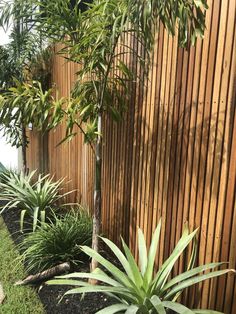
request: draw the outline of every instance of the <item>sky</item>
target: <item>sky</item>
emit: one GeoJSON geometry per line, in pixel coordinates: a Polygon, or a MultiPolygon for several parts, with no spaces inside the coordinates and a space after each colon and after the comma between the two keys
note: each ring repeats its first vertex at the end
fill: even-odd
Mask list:
{"type": "Polygon", "coordinates": [[[7,144],[5,139],[2,136],[2,132],[0,132],[0,161],[5,167],[12,168],[16,169],[18,165],[18,151],[15,147],[11,147],[11,145],[7,144]]]}
{"type": "Polygon", "coordinates": [[[8,34],[6,34],[1,28],[0,30],[0,45],[3,45],[9,42],[9,39],[8,34]]]}
{"type": "MultiPolygon", "coordinates": [[[[15,148],[6,143],[6,141],[3,137],[2,131],[1,133],[0,131],[0,162],[4,164],[6,167],[17,168],[18,162],[18,150],[15,148]]],[[[3,45],[9,42],[9,40],[8,36],[4,31],[0,29],[0,45],[3,45]]]]}

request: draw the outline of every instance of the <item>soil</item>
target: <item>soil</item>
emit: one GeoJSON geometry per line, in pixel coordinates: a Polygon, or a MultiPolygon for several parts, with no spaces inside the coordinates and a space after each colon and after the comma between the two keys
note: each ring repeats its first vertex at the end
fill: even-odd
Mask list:
{"type": "MultiPolygon", "coordinates": [[[[63,297],[64,293],[73,287],[65,286],[49,286],[42,284],[35,287],[43,304],[45,308],[46,313],[55,314],[78,314],[76,313],[85,314],[94,314],[99,310],[114,303],[112,299],[103,294],[98,293],[94,293],[86,294],[81,300],[81,295],[77,294],[63,297]]],[[[9,210],[2,214],[4,220],[15,244],[19,244],[22,240],[23,236],[19,231],[20,226],[19,222],[20,212],[19,210],[9,210]]],[[[87,270],[87,272],[89,268],[88,264],[83,266],[83,270],[81,271],[87,270]]],[[[18,280],[24,278],[16,278],[16,282],[18,280]]]]}
{"type": "Polygon", "coordinates": [[[40,290],[39,294],[41,301],[44,305],[47,313],[51,313],[55,314],[60,313],[72,314],[73,313],[94,314],[99,310],[103,308],[112,304],[112,301],[108,299],[105,295],[101,294],[97,294],[93,293],[85,295],[85,296],[81,301],[81,296],[77,294],[78,295],[73,295],[64,297],[60,303],[59,302],[64,293],[68,291],[68,287],[56,286],[45,286],[40,290]]]}

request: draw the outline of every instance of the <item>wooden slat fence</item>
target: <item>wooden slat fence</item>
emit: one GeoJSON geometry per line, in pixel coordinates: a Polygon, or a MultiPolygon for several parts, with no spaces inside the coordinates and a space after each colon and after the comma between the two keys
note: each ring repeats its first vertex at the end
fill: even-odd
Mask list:
{"type": "MultiPolygon", "coordinates": [[[[128,110],[122,122],[117,124],[106,117],[103,136],[103,210],[102,221],[104,233],[119,244],[121,234],[137,256],[137,225],[144,230],[148,243],[160,217],[162,217],[162,231],[157,263],[160,265],[173,249],[188,221],[190,229],[199,228],[199,246],[198,263],[203,264],[212,261],[229,261],[229,267],[236,268],[236,210],[235,199],[236,165],[235,66],[235,0],[208,0],[209,8],[207,15],[207,30],[203,41],[198,41],[196,46],[185,50],[178,48],[176,38],[172,39],[161,27],[156,39],[154,52],[148,78],[144,78],[142,69],[133,56],[126,56],[124,61],[138,74],[139,80],[133,84],[131,96],[127,104],[128,110]]],[[[64,136],[66,126],[62,125],[49,134],[49,171],[57,178],[66,177],[71,181],[68,185],[68,189],[77,188],[77,192],[73,194],[72,201],[78,200],[92,208],[93,198],[93,157],[90,148],[84,144],[82,135],[76,136],[71,142],[56,146],[64,136]]],[[[183,296],[191,306],[198,306],[212,308],[232,314],[236,313],[236,288],[234,274],[204,283],[183,296]],[[196,302],[200,297],[201,303],[196,302]]],[[[61,57],[55,55],[53,77],[61,96],[68,96],[75,80],[76,65],[67,62],[61,57]]],[[[30,136],[31,143],[28,152],[28,158],[31,168],[37,168],[39,164],[40,145],[35,134],[31,131],[30,136]]],[[[182,271],[191,252],[187,252],[180,260],[174,272],[182,271]]],[[[137,42],[134,36],[122,39],[136,48],[137,42]]],[[[137,46],[142,54],[141,48],[137,46]]]]}

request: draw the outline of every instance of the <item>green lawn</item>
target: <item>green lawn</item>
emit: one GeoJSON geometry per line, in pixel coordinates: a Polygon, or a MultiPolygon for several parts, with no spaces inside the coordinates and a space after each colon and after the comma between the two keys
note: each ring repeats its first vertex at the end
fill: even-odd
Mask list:
{"type": "Polygon", "coordinates": [[[45,313],[43,306],[38,297],[37,293],[31,287],[27,286],[15,286],[13,285],[16,281],[24,278],[25,274],[23,266],[16,263],[16,259],[18,255],[18,252],[13,242],[10,237],[9,233],[4,223],[2,218],[0,216],[0,281],[3,286],[4,292],[6,296],[4,303],[0,307],[0,314],[41,314],[45,313]]]}

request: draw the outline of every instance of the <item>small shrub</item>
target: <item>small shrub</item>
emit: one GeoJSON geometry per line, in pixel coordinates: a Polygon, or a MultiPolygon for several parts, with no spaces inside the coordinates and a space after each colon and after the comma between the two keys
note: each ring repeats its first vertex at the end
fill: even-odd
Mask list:
{"type": "Polygon", "coordinates": [[[108,274],[98,268],[93,273],[76,273],[58,277],[58,279],[49,281],[48,284],[53,284],[72,285],[76,287],[65,294],[72,294],[81,293],[102,292],[114,297],[118,303],[97,312],[97,314],[118,313],[141,313],[164,314],[173,311],[174,313],[195,314],[217,313],[217,312],[205,310],[190,310],[185,306],[177,302],[177,300],[183,290],[202,281],[225,274],[233,270],[226,269],[200,274],[203,272],[211,270],[222,265],[224,263],[212,263],[197,267],[193,267],[196,254],[195,245],[187,270],[181,274],[171,279],[169,277],[174,266],[179,257],[191,241],[195,238],[197,230],[189,233],[187,227],[172,253],[155,274],[154,267],[161,226],[161,221],[155,230],[149,251],[148,253],[143,233],[139,228],[138,235],[139,261],[139,266],[138,266],[130,250],[122,239],[124,253],[111,241],[105,238],[102,239],[115,255],[125,271],[121,270],[98,253],[89,247],[83,246],[82,249],[88,256],[93,258],[107,270],[108,274]],[[90,279],[102,282],[100,285],[93,285],[80,279],[90,279]]]}
{"type": "Polygon", "coordinates": [[[24,252],[21,258],[25,260],[27,269],[29,271],[42,271],[63,262],[69,262],[73,264],[78,264],[86,255],[81,250],[80,245],[91,245],[92,233],[92,220],[85,210],[81,209],[78,212],[74,210],[65,214],[66,215],[60,217],[54,216],[54,220],[49,223],[45,223],[34,232],[27,235],[20,245],[20,249],[24,252]]]}
{"type": "Polygon", "coordinates": [[[5,204],[1,210],[0,214],[7,209],[12,209],[17,208],[21,209],[21,217],[20,221],[21,225],[21,230],[23,230],[23,225],[25,214],[31,215],[29,216],[33,218],[33,231],[35,231],[40,217],[41,222],[44,222],[45,220],[46,213],[49,213],[56,205],[58,201],[64,198],[68,194],[73,192],[63,193],[65,194],[60,194],[61,189],[60,187],[63,181],[63,179],[54,182],[50,175],[46,175],[44,176],[40,174],[35,182],[32,181],[37,171],[32,171],[29,175],[25,175],[21,172],[22,173],[17,173],[13,171],[9,170],[1,174],[0,183],[0,189],[1,193],[0,200],[4,200],[5,204]]]}

